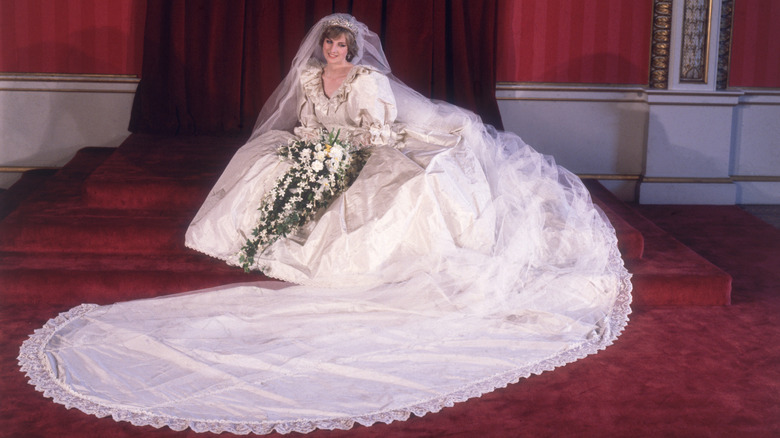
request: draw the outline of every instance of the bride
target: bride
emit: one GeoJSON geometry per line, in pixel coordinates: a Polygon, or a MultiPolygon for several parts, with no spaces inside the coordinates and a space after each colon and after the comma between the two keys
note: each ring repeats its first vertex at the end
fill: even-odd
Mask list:
{"type": "Polygon", "coordinates": [[[423,415],[592,354],[612,343],[628,321],[631,284],[617,249],[615,233],[577,178],[509,133],[495,131],[470,112],[446,103],[430,101],[401,83],[391,73],[377,36],[349,15],[337,14],[320,19],[303,41],[289,73],[262,109],[252,137],[236,154],[191,223],[185,238],[188,247],[241,266],[240,253],[262,216],[258,209],[267,193],[292,165],[278,156],[279,147],[296,140],[316,141],[324,129],[371,153],[353,184],[297,231],[259,250],[250,266],[279,281],[256,282],[106,306],[82,305],[52,320],[23,344],[19,360],[31,383],[55,401],[95,415],[162,427],[243,434],[342,428],[405,419],[411,414],[423,415]]]}

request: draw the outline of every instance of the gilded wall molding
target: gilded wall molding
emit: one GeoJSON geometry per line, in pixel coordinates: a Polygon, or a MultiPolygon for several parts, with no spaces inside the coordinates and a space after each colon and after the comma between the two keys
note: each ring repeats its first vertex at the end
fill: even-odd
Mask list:
{"type": "Polygon", "coordinates": [[[50,88],[12,88],[0,87],[0,91],[5,92],[49,92],[82,93],[94,93],[103,94],[107,93],[134,94],[135,90],[131,89],[125,90],[99,89],[90,89],[50,88]]]}
{"type": "Polygon", "coordinates": [[[37,170],[58,170],[62,167],[44,166],[0,166],[0,173],[23,173],[28,171],[37,170]]]}
{"type": "Polygon", "coordinates": [[[43,81],[48,82],[77,82],[100,83],[138,83],[141,79],[136,75],[104,74],[78,74],[56,73],[15,72],[0,72],[0,81],[18,81],[39,82],[43,81]]]}
{"type": "Polygon", "coordinates": [[[717,72],[716,89],[721,90],[728,88],[728,81],[730,61],[730,55],[732,35],[733,15],[734,0],[722,0],[721,7],[718,54],[717,72]]]}
{"type": "Polygon", "coordinates": [[[117,93],[134,94],[140,81],[137,76],[127,75],[75,74],[35,73],[10,73],[0,72],[0,92],[20,92],[73,93],[117,93]]]}
{"type": "Polygon", "coordinates": [[[728,177],[651,177],[643,176],[640,182],[643,183],[668,184],[732,184],[733,182],[732,178],[728,177]]]}
{"type": "Polygon", "coordinates": [[[671,47],[672,7],[673,0],[654,0],[651,51],[650,74],[649,84],[650,88],[659,89],[668,89],[669,62],[669,58],[671,47]]]}
{"type": "Polygon", "coordinates": [[[680,82],[699,83],[707,83],[709,59],[709,50],[711,15],[711,0],[684,0],[683,9],[682,32],[682,41],[679,78],[680,82]]]}
{"type": "Polygon", "coordinates": [[[645,183],[678,183],[701,184],[729,184],[743,182],[780,183],[780,176],[768,175],[732,175],[728,177],[654,177],[640,176],[640,182],[645,183]]]}
{"type": "Polygon", "coordinates": [[[587,180],[599,180],[622,181],[639,181],[642,179],[642,175],[638,174],[582,174],[578,173],[577,175],[580,179],[587,180]]]}

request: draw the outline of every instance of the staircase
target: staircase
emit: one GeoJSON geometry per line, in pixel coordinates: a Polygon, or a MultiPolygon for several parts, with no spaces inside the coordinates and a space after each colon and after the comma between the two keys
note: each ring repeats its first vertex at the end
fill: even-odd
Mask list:
{"type": "MultiPolygon", "coordinates": [[[[164,137],[134,134],[118,148],[84,148],[59,172],[29,174],[0,196],[0,300],[4,303],[48,303],[72,306],[86,302],[101,304],[206,288],[229,283],[255,281],[265,278],[259,274],[250,274],[184,247],[184,233],[194,213],[244,138],[235,137],[164,137]]],[[[730,302],[731,277],[664,232],[594,181],[586,181],[595,203],[601,207],[616,228],[621,252],[633,277],[635,306],[726,305],[730,302]]]]}
{"type": "Polygon", "coordinates": [[[585,184],[591,193],[593,200],[605,213],[615,227],[621,252],[628,270],[633,274],[632,283],[634,287],[632,306],[637,307],[660,306],[709,305],[730,305],[731,285],[731,276],[674,238],[626,204],[617,199],[614,195],[596,181],[586,179],[585,184]]]}

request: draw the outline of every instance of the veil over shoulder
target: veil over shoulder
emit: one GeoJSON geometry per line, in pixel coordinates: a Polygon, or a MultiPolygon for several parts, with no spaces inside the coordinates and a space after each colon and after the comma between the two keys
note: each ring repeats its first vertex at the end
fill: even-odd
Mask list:
{"type": "Polygon", "coordinates": [[[187,246],[238,266],[238,252],[258,218],[257,208],[264,195],[290,166],[276,155],[278,146],[321,129],[337,130],[372,149],[371,155],[354,183],[313,220],[296,233],[274,243],[259,255],[255,265],[277,281],[227,285],[212,289],[103,306],[83,304],[51,320],[22,345],[20,364],[34,386],[58,402],[95,415],[160,427],[243,434],[346,428],[424,415],[597,352],[614,342],[629,320],[631,283],[617,248],[615,232],[577,177],[529,147],[515,134],[497,131],[467,110],[425,98],[392,75],[377,35],[349,15],[335,14],[321,19],[303,40],[289,73],[262,109],[250,140],[239,150],[195,216],[186,236],[187,246]],[[323,62],[319,35],[334,22],[353,33],[358,47],[349,75],[335,95],[325,96],[320,78],[323,62]]]}

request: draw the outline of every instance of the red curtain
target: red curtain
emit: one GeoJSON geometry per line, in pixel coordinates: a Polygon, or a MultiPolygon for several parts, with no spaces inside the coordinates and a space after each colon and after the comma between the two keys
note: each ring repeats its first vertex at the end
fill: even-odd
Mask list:
{"type": "Polygon", "coordinates": [[[502,127],[495,96],[497,0],[415,0],[277,0],[220,2],[204,0],[169,0],[148,2],[144,43],[144,57],[142,77],[135,99],[130,126],[132,132],[176,134],[204,134],[227,133],[252,130],[259,109],[287,72],[300,42],[308,29],[323,16],[336,12],[350,13],[380,35],[394,74],[424,95],[448,101],[477,112],[485,122],[502,127]]]}

